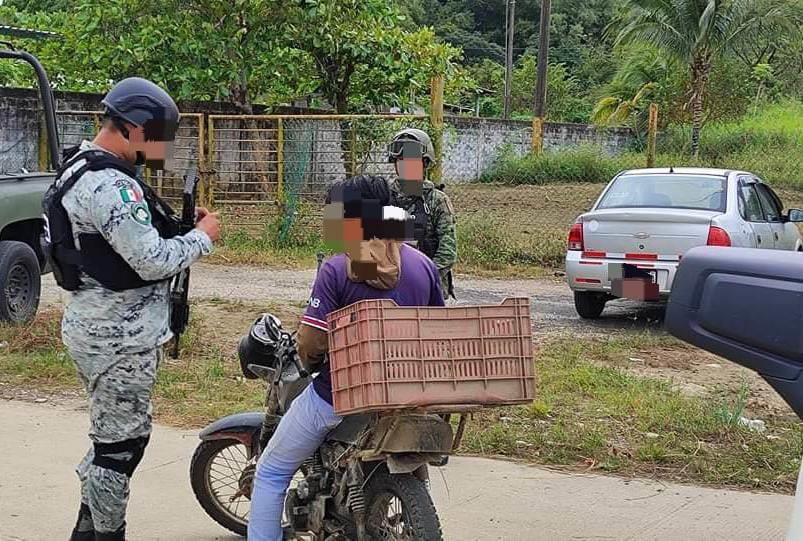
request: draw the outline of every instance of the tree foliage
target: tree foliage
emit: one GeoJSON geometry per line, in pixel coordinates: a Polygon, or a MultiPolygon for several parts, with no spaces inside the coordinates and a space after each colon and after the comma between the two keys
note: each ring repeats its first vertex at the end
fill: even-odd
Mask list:
{"type": "MultiPolygon", "coordinates": [[[[105,90],[111,82],[132,75],[144,76],[162,84],[179,99],[218,100],[231,102],[244,112],[251,112],[254,103],[276,103],[311,94],[320,94],[339,112],[428,99],[428,82],[434,73],[453,74],[460,50],[439,41],[431,28],[403,29],[405,18],[388,0],[313,0],[286,2],[274,0],[111,0],[78,0],[73,9],[48,16],[47,27],[64,35],[58,48],[32,43],[30,48],[42,57],[49,70],[57,75],[58,87],[79,90],[105,90]]],[[[21,23],[46,14],[21,12],[10,6],[3,9],[21,23]]]]}
{"type": "Polygon", "coordinates": [[[700,133],[704,120],[704,98],[713,69],[717,63],[737,48],[752,35],[770,32],[778,34],[797,34],[795,23],[798,9],[792,4],[783,2],[761,3],[745,0],[677,0],[673,2],[662,0],[628,0],[629,11],[613,25],[619,28],[616,44],[654,45],[670,57],[684,64],[690,73],[690,103],[692,110],[692,132],[691,149],[693,154],[698,154],[700,133]]]}

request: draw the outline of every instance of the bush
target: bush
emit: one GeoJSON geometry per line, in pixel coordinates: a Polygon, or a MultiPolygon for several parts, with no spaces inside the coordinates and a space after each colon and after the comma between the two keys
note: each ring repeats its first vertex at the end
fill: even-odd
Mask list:
{"type": "Polygon", "coordinates": [[[626,169],[643,166],[645,158],[642,154],[626,153],[616,156],[606,155],[602,149],[590,146],[559,152],[546,152],[539,155],[531,154],[519,157],[504,155],[480,178],[481,182],[498,182],[512,184],[530,184],[541,185],[553,183],[600,183],[609,181],[617,172],[626,169]]]}

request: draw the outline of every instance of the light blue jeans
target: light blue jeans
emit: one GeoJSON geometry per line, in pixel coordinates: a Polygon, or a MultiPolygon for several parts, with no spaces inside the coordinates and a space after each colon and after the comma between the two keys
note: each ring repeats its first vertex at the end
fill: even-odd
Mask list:
{"type": "Polygon", "coordinates": [[[314,391],[313,386],[309,385],[294,401],[288,411],[282,418],[274,434],[270,440],[258,463],[251,501],[251,508],[247,540],[252,541],[282,541],[282,516],[286,494],[291,481],[303,462],[314,453],[323,442],[327,434],[341,422],[342,418],[334,413],[333,407],[324,400],[314,391]]]}

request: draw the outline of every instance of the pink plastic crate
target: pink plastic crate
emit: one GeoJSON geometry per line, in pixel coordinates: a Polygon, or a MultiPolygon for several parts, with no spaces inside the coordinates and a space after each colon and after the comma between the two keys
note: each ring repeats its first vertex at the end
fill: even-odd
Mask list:
{"type": "Polygon", "coordinates": [[[399,307],[391,300],[371,300],[361,301],[329,314],[329,359],[331,371],[334,408],[339,415],[404,408],[480,405],[506,405],[532,402],[534,395],[533,353],[529,298],[506,298],[500,305],[432,307],[399,307]]]}

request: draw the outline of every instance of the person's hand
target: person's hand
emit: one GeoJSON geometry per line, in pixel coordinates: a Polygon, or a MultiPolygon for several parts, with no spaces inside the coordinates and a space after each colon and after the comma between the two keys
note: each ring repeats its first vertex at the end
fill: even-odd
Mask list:
{"type": "Polygon", "coordinates": [[[210,214],[210,212],[207,208],[203,207],[196,207],[195,211],[196,215],[196,224],[206,216],[210,214]]]}
{"type": "Polygon", "coordinates": [[[219,213],[210,213],[207,211],[203,218],[196,223],[196,229],[205,232],[213,242],[217,242],[220,238],[221,227],[219,213]]]}

